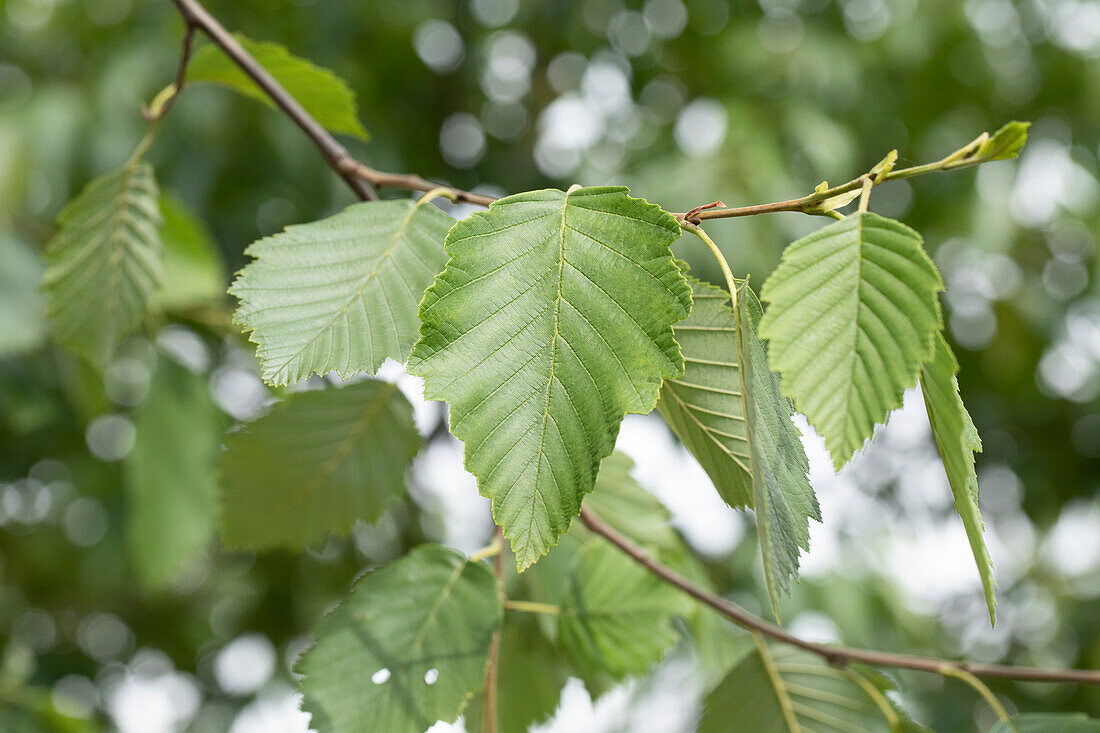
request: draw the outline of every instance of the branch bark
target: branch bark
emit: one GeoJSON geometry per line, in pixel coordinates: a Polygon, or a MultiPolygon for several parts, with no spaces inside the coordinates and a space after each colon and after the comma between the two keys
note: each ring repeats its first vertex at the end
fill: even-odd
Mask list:
{"type": "Polygon", "coordinates": [[[800,638],[780,627],[756,616],[734,603],[716,594],[699,587],[652,557],[644,550],[616,530],[588,508],[582,506],[580,518],[591,531],[603,537],[664,582],[668,583],[725,616],[737,625],[820,656],[833,665],[842,667],[849,662],[860,662],[874,666],[901,668],[938,674],[967,673],[980,676],[1020,680],[1050,682],[1074,682],[1100,684],[1100,671],[1067,669],[1054,669],[980,664],[891,653],[815,643],[800,638]]]}

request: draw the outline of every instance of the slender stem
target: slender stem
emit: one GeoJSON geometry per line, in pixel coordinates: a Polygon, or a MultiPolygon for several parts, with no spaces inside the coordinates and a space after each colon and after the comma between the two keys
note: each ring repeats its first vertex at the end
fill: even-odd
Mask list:
{"type": "Polygon", "coordinates": [[[170,85],[160,92],[147,109],[143,109],[143,113],[150,122],[156,122],[166,115],[183,89],[186,81],[186,69],[191,56],[196,25],[184,16],[185,29],[181,44],[181,51],[174,80],[170,85]]]}
{"type": "MultiPolygon", "coordinates": [[[[497,713],[497,704],[498,690],[497,682],[499,671],[501,633],[499,629],[494,632],[490,642],[489,657],[486,675],[484,700],[483,729],[484,733],[497,733],[498,728],[497,713]]],[[[498,525],[495,529],[492,545],[499,547],[494,559],[494,572],[502,605],[506,607],[508,603],[504,590],[503,579],[503,529],[498,525]]]]}
{"type": "Polygon", "coordinates": [[[472,553],[469,558],[469,562],[478,562],[485,559],[499,556],[503,548],[503,542],[502,538],[498,533],[494,533],[494,536],[490,544],[472,553]]]}
{"type": "Polygon", "coordinates": [[[694,234],[702,240],[714,256],[718,263],[725,279],[730,295],[732,308],[736,311],[737,299],[737,290],[734,277],[726,259],[720,249],[701,227],[686,220],[681,222],[682,228],[694,234]]]}
{"type": "Polygon", "coordinates": [[[807,641],[750,613],[738,605],[716,594],[699,587],[653,558],[648,553],[616,530],[588,508],[581,506],[580,518],[590,530],[603,537],[656,576],[718,612],[740,626],[818,655],[836,666],[842,666],[851,661],[861,662],[869,665],[891,667],[941,674],[946,667],[976,675],[1021,680],[1053,682],[1079,682],[1100,685],[1100,671],[1067,669],[1054,669],[978,664],[822,644],[807,641]]]}
{"type": "Polygon", "coordinates": [[[550,615],[560,615],[562,611],[560,607],[552,604],[518,600],[506,600],[504,604],[504,608],[511,611],[543,614],[550,615]]]}
{"type": "Polygon", "coordinates": [[[957,678],[963,681],[979,693],[1002,721],[1010,722],[1011,717],[994,693],[982,681],[966,670],[950,666],[944,666],[939,671],[940,675],[957,678]]]}
{"type": "Polygon", "coordinates": [[[331,136],[301,105],[205,8],[198,0],[173,0],[188,25],[200,28],[230,59],[256,83],[259,87],[314,143],[330,166],[339,174],[358,197],[363,200],[375,200],[379,197],[374,191],[355,171],[356,163],[344,147],[331,136]]]}

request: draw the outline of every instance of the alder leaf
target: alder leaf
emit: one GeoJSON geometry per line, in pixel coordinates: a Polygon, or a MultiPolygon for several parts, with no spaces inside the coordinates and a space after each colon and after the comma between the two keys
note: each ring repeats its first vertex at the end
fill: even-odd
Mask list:
{"type": "Polygon", "coordinates": [[[932,356],[932,337],[943,323],[936,294],[944,288],[941,277],[923,249],[920,235],[902,224],[869,212],[851,215],[789,245],[780,264],[765,283],[761,297],[770,304],[760,324],[760,335],[769,341],[769,357],[774,368],[782,375],[782,389],[824,438],[837,470],[844,465],[894,408],[900,407],[904,390],[915,385],[921,364],[932,356]]]}
{"type": "Polygon", "coordinates": [[[520,571],[538,559],[566,532],[586,493],[592,489],[601,459],[611,453],[624,413],[647,413],[654,407],[663,378],[679,376],[684,365],[670,325],[688,315],[691,291],[673,261],[670,246],[680,233],[676,219],[656,206],[628,196],[625,187],[597,187],[563,191],[543,190],[506,197],[454,226],[447,238],[448,265],[428,290],[420,307],[421,335],[410,360],[410,371],[426,379],[426,397],[449,402],[452,432],[465,442],[465,466],[478,478],[480,493],[492,499],[493,515],[510,540],[520,571]]]}
{"type": "Polygon", "coordinates": [[[639,544],[659,552],[679,552],[682,548],[682,541],[670,524],[671,515],[668,509],[653,495],[636,482],[630,473],[634,465],[633,459],[616,450],[602,462],[594,490],[584,498],[584,505],[617,530],[639,544]]]}
{"type": "MultiPolygon", "coordinates": [[[[317,122],[332,132],[345,134],[366,140],[367,133],[359,120],[355,95],[344,80],[331,71],[291,54],[286,47],[278,43],[254,41],[236,33],[236,39],[302,106],[317,122]]],[[[186,83],[211,82],[221,84],[274,109],[275,105],[265,93],[214,43],[208,43],[197,50],[187,66],[186,83]]]]}
{"type": "Polygon", "coordinates": [[[730,506],[755,508],[767,588],[777,619],[779,615],[778,594],[789,592],[790,579],[797,576],[800,549],[809,549],[809,518],[820,520],[820,509],[808,479],[808,460],[792,418],[793,410],[790,400],[782,395],[778,377],[770,369],[766,350],[754,331],[761,316],[761,306],[746,282],[738,286],[737,315],[730,309],[730,295],[724,290],[690,277],[694,304],[691,316],[673,328],[687,364],[683,378],[665,381],[658,410],[708,474],[720,495],[730,506]],[[743,375],[739,364],[749,361],[743,375]]]}
{"type": "Polygon", "coordinates": [[[934,340],[935,352],[932,360],[922,364],[920,382],[934,438],[937,444],[955,500],[955,508],[963,522],[982,582],[991,622],[995,622],[996,586],[990,554],[983,537],[984,526],[980,514],[974,454],[983,450],[976,428],[962,401],[957,383],[958,363],[942,333],[937,333],[934,340]]]}
{"type": "Polygon", "coordinates": [[[758,638],[754,646],[706,698],[697,733],[769,733],[850,732],[873,733],[905,730],[904,719],[875,685],[852,670],[841,670],[827,664],[818,656],[783,645],[769,645],[758,638]]]}
{"type": "Polygon", "coordinates": [[[1100,720],[1089,717],[1082,713],[1029,713],[1013,717],[1010,722],[1000,721],[991,729],[989,733],[1100,733],[1100,720]]]}
{"type": "Polygon", "coordinates": [[[405,471],[420,445],[410,405],[394,384],[373,379],[347,386],[293,394],[239,432],[228,434],[221,466],[223,489],[223,537],[228,546],[264,549],[280,546],[299,548],[324,539],[329,533],[347,534],[356,520],[376,521],[389,504],[405,495],[405,471]]]}
{"type": "Polygon", "coordinates": [[[209,545],[214,536],[217,512],[217,488],[216,471],[225,419],[214,404],[204,377],[194,375],[168,358],[160,357],[149,392],[134,416],[136,437],[133,448],[126,460],[126,482],[129,499],[129,513],[126,524],[130,554],[137,578],[146,587],[156,589],[166,586],[180,571],[209,545]]]}
{"type": "Polygon", "coordinates": [[[500,627],[502,611],[497,581],[485,564],[468,562],[461,553],[436,545],[421,545],[390,565],[359,578],[346,598],[319,621],[313,633],[316,643],[296,663],[296,671],[304,676],[299,686],[304,696],[302,708],[312,714],[311,728],[336,733],[375,731],[390,733],[421,733],[438,721],[454,722],[472,696],[483,688],[491,636],[500,627]]]}
{"type": "Polygon", "coordinates": [[[344,378],[360,372],[374,373],[387,357],[404,363],[416,339],[420,322],[416,311],[425,291],[447,261],[442,242],[453,221],[424,197],[415,202],[408,200],[357,203],[331,217],[303,225],[289,226],[284,232],[259,240],[245,251],[256,260],[242,269],[229,291],[241,301],[234,321],[251,330],[266,381],[277,386],[334,370],[344,378]]]}
{"type": "Polygon", "coordinates": [[[1027,143],[1030,122],[1011,121],[1004,125],[982,143],[972,156],[976,161],[981,162],[1001,160],[1016,158],[1027,143]]]}
{"type": "Polygon", "coordinates": [[[160,206],[164,224],[160,232],[163,245],[163,286],[155,295],[154,302],[164,309],[185,309],[193,306],[220,302],[225,299],[226,275],[224,263],[210,233],[193,212],[176,196],[165,193],[161,195],[160,206]]]}
{"type": "Polygon", "coordinates": [[[92,180],[77,197],[64,207],[58,217],[59,230],[47,245],[45,256],[48,266],[43,278],[43,286],[47,293],[47,313],[57,340],[101,366],[108,361],[118,343],[138,327],[161,280],[161,244],[158,231],[161,221],[158,192],[152,166],[139,160],[131,160],[121,168],[92,180]]]}
{"type": "Polygon", "coordinates": [[[645,673],[678,639],[679,635],[672,622],[674,616],[683,615],[689,610],[684,596],[604,540],[593,539],[582,549],[564,590],[558,629],[560,643],[576,669],[585,678],[603,674],[619,679],[625,676],[645,673]]]}

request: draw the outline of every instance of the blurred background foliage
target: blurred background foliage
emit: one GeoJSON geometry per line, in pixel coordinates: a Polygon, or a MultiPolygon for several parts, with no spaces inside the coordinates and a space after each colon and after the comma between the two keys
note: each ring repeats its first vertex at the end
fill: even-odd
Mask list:
{"type": "MultiPolygon", "coordinates": [[[[1011,118],[1036,122],[1021,160],[876,188],[871,208],[919,229],[945,276],[948,328],[961,363],[960,388],[986,444],[978,462],[982,502],[1000,586],[999,625],[989,629],[973,564],[919,405],[912,400],[849,469],[834,477],[816,436],[807,438],[825,522],[815,528],[803,580],[784,610],[792,628],[808,636],[901,651],[1040,665],[1100,668],[1100,262],[1095,249],[1100,227],[1100,4],[1092,0],[370,0],[210,0],[209,8],[225,25],[331,68],[354,88],[370,141],[345,140],[355,155],[383,170],[409,171],[494,194],[552,185],[619,183],[675,212],[717,199],[734,206],[788,198],[856,176],[897,147],[902,165],[936,159],[1011,118]]],[[[170,114],[150,155],[164,189],[174,267],[161,313],[125,344],[103,376],[49,342],[37,285],[55,214],[90,178],[122,163],[145,131],[139,108],[173,77],[182,25],[169,0],[0,0],[0,728],[7,730],[302,731],[288,666],[305,644],[305,631],[359,573],[428,538],[471,551],[489,538],[489,520],[434,405],[416,404],[421,431],[435,436],[411,472],[413,501],[346,539],[298,555],[227,553],[208,546],[209,520],[194,529],[198,552],[181,568],[165,563],[141,519],[185,514],[152,485],[164,447],[141,429],[147,399],[166,378],[189,397],[172,413],[179,442],[209,440],[211,432],[253,416],[276,396],[260,383],[250,349],[228,325],[227,274],[244,264],[243,247],[263,235],[334,212],[354,199],[291,122],[257,103],[207,84],[186,91],[170,114]]],[[[749,607],[763,610],[761,572],[748,524],[712,500],[706,480],[654,418],[628,418],[620,445],[637,460],[636,476],[672,508],[674,524],[703,556],[716,585],[749,607]]],[[[680,650],[646,678],[595,701],[571,682],[552,730],[689,730],[701,684],[689,650],[680,650]]],[[[822,223],[796,213],[708,224],[735,268],[759,287],[786,244],[822,223]]],[[[901,674],[904,699],[918,719],[938,731],[986,730],[994,718],[968,688],[927,675],[901,674]]],[[[992,685],[1019,709],[1100,711],[1100,689],[1005,682],[992,685]]],[[[696,244],[685,240],[676,249],[701,276],[718,277],[696,244]]],[[[190,448],[188,487],[207,492],[201,461],[216,451],[190,448]]],[[[397,367],[386,373],[416,393],[397,367]]]]}

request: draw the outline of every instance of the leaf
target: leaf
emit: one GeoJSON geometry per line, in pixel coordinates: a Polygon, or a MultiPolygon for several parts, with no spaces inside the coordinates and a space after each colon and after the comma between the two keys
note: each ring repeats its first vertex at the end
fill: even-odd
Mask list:
{"type": "Polygon", "coordinates": [[[91,181],[77,197],[64,207],[58,217],[59,230],[44,250],[48,268],[43,278],[43,286],[47,293],[47,313],[58,341],[100,365],[108,361],[116,345],[138,327],[161,280],[161,244],[158,232],[161,219],[158,203],[158,190],[152,166],[135,159],[121,168],[91,181]]]}
{"type": "Polygon", "coordinates": [[[256,259],[241,271],[229,291],[242,300],[234,320],[252,331],[251,340],[257,343],[265,381],[277,385],[298,381],[315,372],[321,375],[334,370],[344,378],[359,372],[374,373],[387,357],[404,363],[416,339],[420,322],[416,311],[425,291],[447,260],[442,243],[453,221],[424,197],[415,203],[410,200],[358,203],[331,217],[307,224],[288,227],[284,232],[258,241],[245,251],[256,259]]]}
{"type": "MultiPolygon", "coordinates": [[[[506,615],[501,635],[499,668],[497,680],[498,726],[502,733],[528,731],[530,727],[546,721],[558,707],[562,690],[569,677],[569,669],[561,653],[546,637],[540,629],[535,616],[525,613],[512,613],[506,615]]],[[[484,696],[482,692],[471,701],[464,714],[465,729],[470,733],[477,733],[483,730],[484,696]]]]}
{"type": "Polygon", "coordinates": [[[38,289],[44,268],[38,252],[16,236],[0,230],[0,313],[4,314],[0,321],[0,356],[20,353],[32,350],[42,343],[45,337],[45,300],[38,289]]]}
{"type": "Polygon", "coordinates": [[[754,331],[761,316],[760,304],[746,283],[738,289],[737,315],[729,308],[730,295],[724,290],[690,277],[694,303],[692,315],[673,329],[683,351],[686,368],[682,379],[665,381],[658,410],[711,478],[719,494],[731,507],[755,507],[767,588],[778,619],[778,592],[789,592],[790,579],[797,576],[800,548],[809,549],[809,518],[820,520],[820,511],[808,478],[808,462],[797,430],[792,421],[793,407],[781,393],[778,377],[770,369],[767,353],[754,331]],[[748,356],[750,368],[743,375],[739,364],[748,356]]]}
{"type": "Polygon", "coordinates": [[[420,304],[421,335],[410,360],[410,371],[426,379],[426,397],[450,403],[452,432],[465,442],[465,466],[478,478],[480,493],[492,499],[494,517],[509,539],[521,571],[557,542],[579,510],[583,496],[592,489],[601,459],[611,453],[624,413],[647,413],[654,407],[663,377],[678,377],[684,366],[670,325],[688,315],[691,292],[671,257],[670,246],[680,232],[675,219],[658,207],[628,196],[625,187],[598,187],[570,191],[542,190],[506,197],[454,226],[445,243],[450,259],[420,304]]]}
{"type": "Polygon", "coordinates": [[[671,619],[686,612],[686,604],[676,589],[662,581],[606,542],[593,540],[582,551],[564,593],[559,621],[559,640],[567,655],[581,675],[587,677],[605,673],[616,679],[646,672],[679,638],[671,619]]]}
{"type": "Polygon", "coordinates": [[[991,136],[986,139],[971,156],[976,161],[981,162],[1010,159],[1017,157],[1027,142],[1030,122],[1011,121],[1007,123],[991,136]]]}
{"type": "Polygon", "coordinates": [[[310,727],[334,733],[370,731],[393,733],[421,733],[437,721],[454,722],[473,694],[483,688],[491,636],[500,627],[502,611],[496,578],[484,563],[469,563],[461,553],[436,545],[420,545],[403,558],[356,581],[348,597],[319,621],[313,634],[317,642],[297,662],[296,671],[304,675],[299,687],[304,694],[303,709],[313,715],[310,727]]]}
{"type": "Polygon", "coordinates": [[[938,271],[923,250],[920,236],[907,226],[871,213],[853,214],[791,244],[784,252],[782,262],[765,283],[762,296],[770,305],[760,324],[760,335],[769,341],[769,359],[782,378],[782,389],[824,438],[837,470],[842,467],[894,408],[900,407],[904,390],[916,384],[920,364],[932,356],[932,336],[943,323],[936,294],[944,287],[938,271]]]}
{"type": "Polygon", "coordinates": [[[756,334],[755,328],[761,317],[761,305],[746,283],[740,289],[736,309],[739,343],[739,359],[743,367],[740,374],[751,457],[753,500],[767,588],[776,618],[780,618],[778,593],[789,593],[791,579],[797,577],[800,549],[809,550],[809,518],[821,521],[820,509],[808,478],[809,464],[797,429],[792,422],[792,404],[781,394],[780,379],[770,368],[766,351],[756,334]]]}
{"type": "Polygon", "coordinates": [[[976,429],[961,399],[957,382],[958,364],[941,332],[934,339],[935,352],[932,360],[922,365],[920,381],[933,434],[939,450],[955,500],[955,508],[962,520],[969,540],[983,585],[991,622],[995,622],[995,584],[992,561],[983,536],[984,526],[980,514],[974,453],[981,451],[982,445],[976,429]]]}
{"type": "Polygon", "coordinates": [[[1000,721],[991,729],[989,733],[1100,733],[1100,720],[1089,717],[1082,713],[1029,713],[1013,717],[1011,723],[1000,721]]]}
{"type": "Polygon", "coordinates": [[[902,729],[902,721],[883,695],[869,682],[860,683],[854,672],[835,669],[813,654],[781,645],[770,646],[758,639],[756,645],[706,698],[697,733],[824,733],[833,731],[870,733],[902,729]]]}
{"type": "Polygon", "coordinates": [[[135,414],[136,440],[126,462],[126,482],[130,504],[126,527],[130,553],[138,580],[147,588],[158,589],[167,585],[177,573],[205,549],[213,538],[216,524],[217,504],[216,470],[225,420],[212,401],[204,378],[196,376],[169,359],[160,358],[149,393],[135,414]]]}
{"type": "Polygon", "coordinates": [[[341,388],[295,393],[241,431],[228,435],[222,462],[223,496],[223,537],[229,546],[265,549],[279,546],[299,548],[324,539],[329,533],[347,534],[356,520],[376,521],[389,504],[405,495],[405,470],[420,446],[410,404],[392,383],[369,380],[341,388]]]}
{"type": "Polygon", "coordinates": [[[660,551],[680,552],[682,544],[679,536],[669,523],[671,515],[666,507],[654,496],[637,483],[630,474],[634,461],[621,452],[616,451],[603,461],[593,491],[585,497],[584,504],[617,530],[639,544],[660,551]]]}
{"type": "Polygon", "coordinates": [[[223,301],[226,290],[226,273],[222,258],[208,230],[190,209],[174,195],[165,193],[161,196],[160,207],[164,223],[161,232],[163,247],[163,286],[155,295],[154,300],[161,308],[174,310],[223,301]]]}
{"type": "MultiPolygon", "coordinates": [[[[359,120],[355,96],[345,81],[330,70],[290,54],[286,47],[278,43],[254,41],[236,33],[236,39],[302,106],[317,122],[332,132],[350,135],[365,140],[368,134],[359,120]]],[[[257,100],[274,109],[274,103],[252,80],[212,42],[199,48],[188,65],[186,83],[212,82],[226,86],[247,97],[257,100]]]]}

